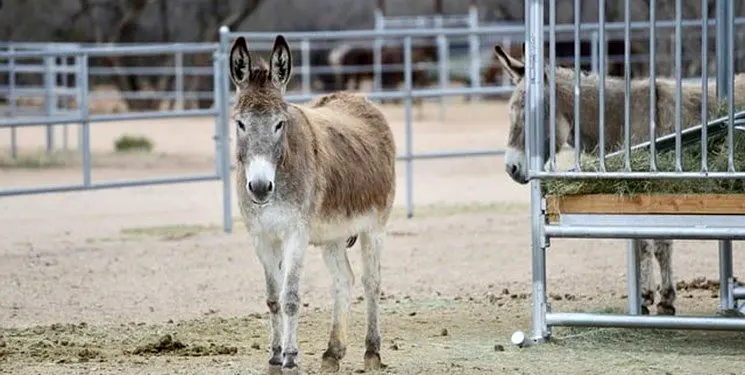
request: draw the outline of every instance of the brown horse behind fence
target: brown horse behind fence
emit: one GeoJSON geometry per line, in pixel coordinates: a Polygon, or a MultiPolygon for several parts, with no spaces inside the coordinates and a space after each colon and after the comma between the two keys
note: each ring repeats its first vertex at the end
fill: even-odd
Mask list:
{"type": "MultiPolygon", "coordinates": [[[[374,49],[363,46],[345,43],[333,48],[329,55],[329,63],[334,68],[337,79],[337,90],[347,90],[351,81],[354,90],[359,90],[363,80],[374,80],[374,74],[372,70],[374,63],[374,49]]],[[[386,71],[386,65],[404,65],[404,51],[402,46],[383,46],[381,50],[381,63],[383,67],[380,81],[382,90],[394,90],[404,83],[405,75],[402,67],[393,67],[391,71],[386,71]]],[[[412,47],[412,64],[437,61],[437,48],[433,45],[412,47]]],[[[430,83],[428,71],[421,69],[412,69],[412,87],[425,87],[430,83]]]]}

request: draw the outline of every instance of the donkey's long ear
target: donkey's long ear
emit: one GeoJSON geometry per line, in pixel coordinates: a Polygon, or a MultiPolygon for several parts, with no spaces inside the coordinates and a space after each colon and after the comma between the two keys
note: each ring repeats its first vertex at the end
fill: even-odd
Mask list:
{"type": "Polygon", "coordinates": [[[524,63],[516,59],[503,50],[502,45],[496,44],[494,47],[494,52],[496,57],[503,67],[508,73],[510,77],[513,84],[517,84],[524,76],[525,72],[525,67],[524,63]]]}
{"type": "Polygon", "coordinates": [[[270,60],[270,74],[272,83],[284,93],[285,88],[291,77],[292,69],[292,56],[287,42],[282,35],[278,35],[275,40],[270,60]]]}
{"type": "Polygon", "coordinates": [[[246,41],[244,37],[238,37],[232,44],[229,57],[230,76],[233,82],[239,90],[245,88],[248,83],[248,80],[251,69],[251,60],[246,41]]]}

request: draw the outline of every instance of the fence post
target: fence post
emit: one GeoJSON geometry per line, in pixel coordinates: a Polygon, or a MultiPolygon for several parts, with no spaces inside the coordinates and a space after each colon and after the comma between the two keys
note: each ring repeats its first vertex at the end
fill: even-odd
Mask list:
{"type": "Polygon", "coordinates": [[[215,53],[214,86],[216,97],[220,99],[215,102],[218,115],[216,119],[219,137],[218,142],[218,148],[219,154],[215,155],[220,159],[220,174],[222,181],[223,207],[223,225],[225,233],[232,233],[232,199],[230,153],[229,134],[228,105],[230,105],[230,83],[228,82],[227,65],[228,56],[227,56],[229,32],[228,26],[222,26],[219,31],[219,44],[217,52],[215,53]]]}
{"type": "Polygon", "coordinates": [[[302,68],[301,66],[302,86],[302,90],[303,94],[310,94],[311,90],[310,48],[310,41],[306,38],[301,41],[301,60],[302,68]]]}
{"type": "MultiPolygon", "coordinates": [[[[15,62],[15,58],[11,57],[9,60],[9,97],[8,101],[9,109],[9,114],[12,119],[16,116],[16,95],[15,91],[16,87],[15,62]]],[[[10,128],[11,136],[11,157],[15,159],[17,156],[18,151],[17,148],[17,130],[15,126],[10,128]]],[[[13,54],[15,50],[14,46],[11,45],[9,48],[9,52],[13,54]]]]}
{"type": "Polygon", "coordinates": [[[413,217],[413,150],[412,111],[412,37],[407,35],[404,39],[404,82],[406,95],[404,99],[405,111],[405,147],[406,169],[406,194],[405,194],[407,218],[413,217]]]}
{"type": "MultiPolygon", "coordinates": [[[[480,83],[480,36],[473,33],[469,35],[470,63],[470,79],[472,88],[480,88],[481,84],[480,83]]],[[[478,8],[473,0],[469,8],[469,20],[468,25],[471,30],[476,30],[478,27],[478,8]]],[[[482,96],[479,95],[471,95],[472,100],[478,101],[482,96]]]]}
{"type": "MultiPolygon", "coordinates": [[[[449,57],[448,44],[447,37],[443,34],[438,34],[437,39],[438,61],[438,71],[439,85],[441,90],[446,90],[449,86],[449,71],[448,67],[449,57]]],[[[447,99],[445,96],[441,96],[439,101],[440,103],[440,121],[445,121],[447,99]]],[[[444,28],[443,16],[440,14],[435,17],[434,23],[437,29],[442,29],[444,28]]]]}
{"type": "Polygon", "coordinates": [[[176,109],[180,111],[184,109],[184,59],[183,52],[179,51],[174,55],[175,77],[174,90],[175,88],[175,105],[176,109]]]}
{"type": "MultiPolygon", "coordinates": [[[[381,37],[375,37],[373,49],[373,91],[377,92],[381,91],[382,85],[382,49],[383,41],[381,37]]],[[[376,8],[374,13],[375,31],[381,31],[385,29],[385,21],[382,9],[376,8]]],[[[380,103],[381,99],[376,99],[375,102],[380,103]]]]}
{"type": "MultiPolygon", "coordinates": [[[[44,79],[45,107],[44,114],[49,118],[54,115],[56,104],[56,95],[55,91],[56,81],[55,56],[46,56],[42,59],[44,60],[44,79]]],[[[46,148],[47,152],[52,152],[54,149],[54,128],[52,124],[46,124],[46,148]]]]}
{"type": "MultiPolygon", "coordinates": [[[[526,28],[528,32],[526,60],[526,74],[528,91],[526,95],[529,105],[525,115],[529,114],[530,121],[527,126],[528,132],[526,141],[529,145],[526,155],[530,173],[543,169],[543,156],[544,112],[544,98],[543,89],[544,85],[543,42],[544,0],[531,0],[525,2],[527,8],[526,17],[526,28]]],[[[532,276],[533,287],[532,296],[533,307],[532,318],[532,341],[536,343],[543,343],[550,334],[546,318],[548,307],[546,295],[546,253],[547,241],[544,234],[544,228],[545,220],[540,179],[530,179],[531,198],[532,276]]]]}
{"type": "Polygon", "coordinates": [[[80,136],[80,147],[82,155],[83,181],[84,188],[89,188],[91,185],[91,152],[90,148],[89,95],[89,85],[88,56],[84,54],[75,56],[78,69],[77,77],[77,84],[81,100],[79,104],[81,118],[83,119],[82,124],[82,130],[80,136]]]}
{"type": "MultiPolygon", "coordinates": [[[[68,94],[67,90],[69,85],[68,78],[68,57],[63,55],[60,59],[60,67],[62,72],[60,77],[63,90],[65,90],[63,97],[61,109],[65,110],[66,113],[68,109],[68,94]]],[[[68,124],[62,124],[62,148],[67,151],[68,148],[68,124]]]]}

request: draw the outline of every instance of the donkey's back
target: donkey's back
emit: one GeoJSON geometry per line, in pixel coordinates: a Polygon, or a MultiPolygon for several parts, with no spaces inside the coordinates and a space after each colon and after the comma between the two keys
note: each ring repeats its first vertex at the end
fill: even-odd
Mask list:
{"type": "Polygon", "coordinates": [[[320,227],[329,227],[350,219],[354,222],[359,221],[357,225],[349,224],[354,227],[367,225],[369,220],[386,222],[395,194],[395,145],[392,132],[386,119],[380,110],[363,96],[345,92],[340,92],[323,96],[304,106],[297,106],[307,123],[313,143],[313,148],[317,174],[316,186],[315,221],[320,227]]]}

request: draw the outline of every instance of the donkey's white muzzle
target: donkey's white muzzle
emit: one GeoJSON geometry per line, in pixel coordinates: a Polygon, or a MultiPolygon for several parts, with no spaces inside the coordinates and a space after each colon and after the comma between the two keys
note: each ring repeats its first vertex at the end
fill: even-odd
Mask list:
{"type": "Polygon", "coordinates": [[[528,182],[526,164],[526,156],[524,152],[513,148],[507,148],[505,155],[505,171],[514,181],[520,184],[525,184],[528,182]]]}
{"type": "Polygon", "coordinates": [[[246,173],[246,188],[249,195],[256,204],[266,204],[270,198],[275,186],[274,182],[276,170],[275,166],[264,157],[258,156],[251,159],[248,164],[244,166],[246,173]]]}

